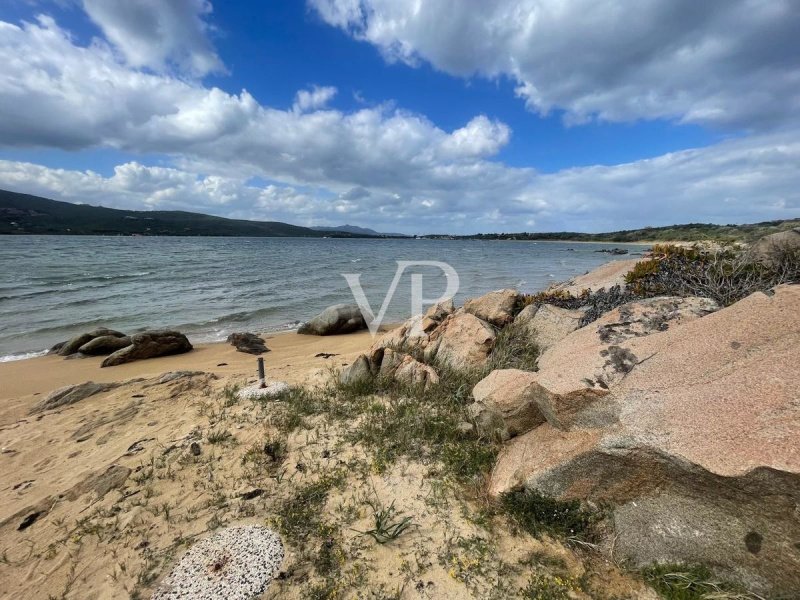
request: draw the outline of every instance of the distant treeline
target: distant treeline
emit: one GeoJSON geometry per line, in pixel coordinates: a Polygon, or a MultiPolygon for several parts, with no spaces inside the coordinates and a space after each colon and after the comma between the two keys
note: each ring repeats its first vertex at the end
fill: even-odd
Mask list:
{"type": "Polygon", "coordinates": [[[517,240],[544,241],[576,241],[599,242],[615,242],[619,243],[649,241],[699,241],[703,240],[724,241],[751,241],[769,234],[800,227],[800,219],[759,222],[754,224],[734,225],[722,225],[695,223],[662,227],[649,227],[605,233],[551,232],[494,233],[463,236],[441,235],[429,235],[424,237],[435,239],[517,240]]]}

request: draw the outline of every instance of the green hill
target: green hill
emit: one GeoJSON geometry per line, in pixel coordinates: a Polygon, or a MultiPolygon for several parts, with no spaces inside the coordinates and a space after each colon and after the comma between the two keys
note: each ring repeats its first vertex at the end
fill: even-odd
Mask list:
{"type": "Polygon", "coordinates": [[[467,236],[425,236],[431,238],[446,237],[450,239],[517,240],[615,242],[619,243],[647,241],[657,242],[662,241],[700,241],[705,240],[722,241],[753,241],[765,235],[800,227],[800,219],[790,219],[739,225],[732,224],[724,225],[694,223],[661,227],[653,227],[604,233],[557,232],[534,233],[536,232],[479,234],[467,236]]]}
{"type": "Polygon", "coordinates": [[[363,235],[338,231],[320,231],[279,222],[265,222],[229,219],[197,213],[178,211],[134,211],[68,203],[10,191],[0,190],[0,234],[111,235],[216,236],[265,237],[367,237],[363,235]]]}

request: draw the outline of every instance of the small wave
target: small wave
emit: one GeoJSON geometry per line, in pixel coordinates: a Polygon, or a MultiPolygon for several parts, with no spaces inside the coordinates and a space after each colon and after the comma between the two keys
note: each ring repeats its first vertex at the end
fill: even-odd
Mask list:
{"type": "Polygon", "coordinates": [[[40,351],[36,351],[15,353],[8,355],[0,356],[0,363],[10,362],[15,361],[28,359],[37,357],[42,356],[47,354],[48,350],[42,350],[40,351]]]}

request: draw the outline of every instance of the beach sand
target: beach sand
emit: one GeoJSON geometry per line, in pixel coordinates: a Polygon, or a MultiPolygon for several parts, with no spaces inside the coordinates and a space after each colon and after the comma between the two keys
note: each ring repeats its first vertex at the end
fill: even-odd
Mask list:
{"type": "MultiPolygon", "coordinates": [[[[181,370],[204,371],[223,377],[236,376],[256,376],[256,356],[236,351],[231,345],[225,343],[195,344],[195,349],[189,353],[138,361],[113,367],[100,368],[104,357],[91,357],[67,360],[57,355],[0,363],[0,426],[13,422],[23,417],[33,404],[54,390],[70,385],[91,381],[100,383],[151,377],[167,372],[181,370]]],[[[345,335],[321,337],[302,335],[291,332],[263,335],[270,352],[263,355],[268,379],[284,381],[290,384],[301,384],[332,367],[340,367],[368,349],[373,340],[368,331],[345,335]],[[330,358],[314,357],[320,353],[337,354],[330,358]]]]}
{"type": "MultiPolygon", "coordinates": [[[[148,599],[189,547],[226,526],[266,525],[282,532],[287,552],[279,576],[259,598],[364,597],[436,598],[461,600],[504,596],[502,590],[521,590],[534,573],[577,591],[577,581],[609,597],[650,598],[640,581],[599,555],[579,555],[562,541],[519,536],[503,518],[482,524],[483,484],[464,488],[443,475],[435,464],[403,459],[386,464],[379,460],[378,447],[353,442],[350,433],[368,414],[339,418],[303,408],[302,400],[256,402],[237,398],[233,390],[256,380],[256,356],[237,352],[228,344],[208,344],[182,355],[140,361],[103,369],[98,358],[68,360],[54,355],[0,365],[0,600],[65,598],[71,600],[148,599]],[[30,408],[54,389],[86,381],[127,383],[66,406],[31,415],[30,408]],[[412,519],[413,527],[392,543],[379,544],[363,533],[375,526],[375,506],[389,507],[412,519]],[[160,374],[177,371],[202,372],[166,380],[160,374]],[[282,449],[278,460],[268,452],[278,440],[282,449]],[[311,493],[320,484],[325,491],[311,493]]],[[[341,367],[369,348],[373,339],[366,331],[342,336],[318,337],[288,333],[265,336],[270,352],[264,355],[268,379],[306,386],[325,382],[332,367],[341,367]],[[321,352],[338,355],[327,359],[315,356],[321,352]]],[[[594,595],[576,591],[575,598],[588,600],[594,595]]]]}

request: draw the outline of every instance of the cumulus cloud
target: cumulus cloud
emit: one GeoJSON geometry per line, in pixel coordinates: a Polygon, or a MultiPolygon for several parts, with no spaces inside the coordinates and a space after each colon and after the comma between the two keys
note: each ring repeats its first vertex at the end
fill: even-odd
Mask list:
{"type": "MultiPolygon", "coordinates": [[[[292,109],[280,110],[261,104],[245,90],[234,94],[168,73],[135,68],[107,43],[98,40],[81,47],[49,17],[40,17],[37,23],[0,23],[0,146],[8,148],[41,147],[71,150],[106,148],[164,156],[168,167],[149,166],[134,162],[119,165],[108,177],[91,171],[58,170],[16,161],[0,162],[0,187],[56,198],[131,208],[180,208],[239,218],[287,221],[303,225],[351,222],[384,230],[412,233],[541,230],[607,230],[688,220],[739,222],[796,216],[799,202],[800,128],[787,126],[785,134],[762,134],[625,165],[571,169],[543,176],[532,169],[505,165],[493,158],[512,138],[508,125],[479,114],[460,127],[446,132],[423,116],[385,104],[346,111],[327,108],[336,88],[315,87],[299,91],[292,109]],[[272,183],[262,186],[249,183],[256,175],[272,183]]],[[[352,3],[341,15],[363,10],[363,3],[352,3]]]]}
{"type": "Polygon", "coordinates": [[[134,161],[116,166],[113,175],[106,177],[94,172],[50,168],[30,163],[0,160],[0,186],[6,188],[66,201],[101,205],[111,208],[142,210],[190,210],[238,218],[266,220],[274,219],[283,220],[305,220],[323,207],[323,202],[290,186],[275,185],[257,186],[249,185],[243,180],[218,176],[204,176],[173,168],[143,165],[134,161]]]}
{"type": "Polygon", "coordinates": [[[301,90],[297,92],[293,107],[296,112],[305,112],[311,110],[316,110],[324,107],[336,94],[338,90],[334,87],[327,87],[313,86],[311,90],[301,90]]]}
{"type": "Polygon", "coordinates": [[[452,172],[441,175],[451,189],[430,190],[413,185],[396,192],[377,186],[336,190],[336,186],[296,187],[282,185],[254,186],[242,178],[200,175],[184,170],[129,163],[117,167],[113,175],[55,169],[20,162],[0,161],[0,187],[71,201],[107,204],[110,200],[115,207],[196,210],[224,216],[286,221],[306,225],[340,223],[344,219],[380,229],[407,233],[505,231],[604,231],[685,222],[688,214],[694,222],[745,222],[796,217],[800,208],[800,174],[795,167],[800,163],[800,131],[728,141],[709,148],[683,151],[621,165],[574,168],[547,175],[526,174],[521,180],[502,172],[477,174],[463,183],[452,172]]]}
{"type": "Polygon", "coordinates": [[[191,75],[202,76],[212,72],[221,72],[226,70],[208,38],[209,28],[206,18],[212,13],[212,4],[206,0],[142,0],[115,2],[104,0],[83,0],[83,7],[91,19],[103,32],[106,38],[122,53],[128,64],[134,67],[147,67],[161,72],[172,66],[191,75]]]}
{"type": "Polygon", "coordinates": [[[510,170],[485,160],[509,141],[509,128],[503,124],[480,116],[453,132],[445,132],[422,116],[382,105],[348,113],[319,108],[332,95],[334,88],[318,88],[298,94],[298,110],[279,110],[261,105],[244,90],[237,95],[161,75],[131,69],[118,63],[112,51],[103,45],[77,46],[53,20],[43,16],[37,24],[14,25],[0,22],[0,62],[5,65],[0,75],[0,138],[6,146],[37,146],[76,149],[107,146],[135,152],[162,153],[178,156],[181,165],[201,171],[286,179],[297,183],[388,188],[415,188],[435,191],[452,187],[454,179],[467,179],[483,173],[490,179],[526,178],[525,170],[510,170]]]}
{"type": "Polygon", "coordinates": [[[461,76],[509,77],[517,83],[517,93],[531,109],[543,114],[562,109],[568,123],[579,123],[595,117],[611,121],[666,118],[684,122],[761,131],[788,122],[796,124],[800,106],[800,42],[800,12],[791,0],[704,2],[693,0],[615,0],[607,3],[594,0],[472,0],[454,3],[446,0],[307,0],[324,21],[376,46],[390,60],[416,65],[421,59],[448,73],[461,76]]]}

